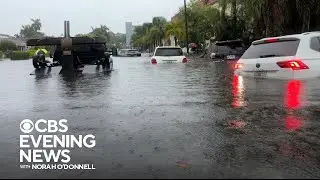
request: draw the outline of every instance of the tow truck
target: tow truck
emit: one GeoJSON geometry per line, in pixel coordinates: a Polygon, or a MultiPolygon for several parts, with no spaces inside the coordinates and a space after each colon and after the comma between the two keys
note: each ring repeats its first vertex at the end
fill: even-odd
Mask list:
{"type": "Polygon", "coordinates": [[[113,61],[112,54],[115,54],[114,50],[107,50],[106,45],[106,41],[102,40],[98,38],[88,37],[70,37],[69,22],[65,20],[65,37],[56,37],[58,38],[49,37],[38,39],[29,39],[26,44],[29,46],[49,46],[53,47],[50,53],[50,58],[53,58],[52,62],[45,60],[40,60],[43,58],[38,58],[35,56],[32,61],[33,66],[37,69],[41,68],[58,66],[62,66],[60,73],[66,72],[71,73],[82,71],[85,65],[93,65],[102,66],[105,71],[113,71],[113,61]]]}

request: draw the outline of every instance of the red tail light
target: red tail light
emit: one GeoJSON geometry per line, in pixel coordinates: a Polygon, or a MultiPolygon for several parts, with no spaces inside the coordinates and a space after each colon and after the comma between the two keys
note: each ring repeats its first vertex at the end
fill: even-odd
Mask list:
{"type": "Polygon", "coordinates": [[[187,63],[187,58],[184,58],[182,62],[183,63],[187,63]]]}
{"type": "Polygon", "coordinates": [[[309,69],[309,67],[301,61],[299,60],[291,60],[287,61],[283,61],[277,62],[277,65],[282,68],[291,68],[293,70],[300,70],[309,69]]]}
{"type": "Polygon", "coordinates": [[[234,65],[234,69],[242,69],[244,66],[244,64],[242,63],[237,63],[234,65]]]}
{"type": "Polygon", "coordinates": [[[152,64],[157,64],[157,62],[155,58],[154,57],[151,61],[152,64]]]}
{"type": "Polygon", "coordinates": [[[277,38],[271,38],[264,41],[267,43],[273,43],[279,41],[277,38]]]}

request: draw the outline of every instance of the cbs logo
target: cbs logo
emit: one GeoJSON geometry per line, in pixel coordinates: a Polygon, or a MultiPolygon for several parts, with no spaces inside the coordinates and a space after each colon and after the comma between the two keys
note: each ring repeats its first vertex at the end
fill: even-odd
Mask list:
{"type": "Polygon", "coordinates": [[[56,120],[46,120],[42,119],[38,120],[34,123],[32,120],[28,119],[24,119],[20,124],[20,130],[24,133],[28,134],[31,133],[34,129],[38,132],[43,133],[47,132],[52,133],[59,132],[63,132],[63,133],[68,131],[68,126],[66,125],[67,121],[66,119],[62,119],[58,121],[56,120]],[[45,125],[42,127],[41,129],[41,125],[45,125]]]}

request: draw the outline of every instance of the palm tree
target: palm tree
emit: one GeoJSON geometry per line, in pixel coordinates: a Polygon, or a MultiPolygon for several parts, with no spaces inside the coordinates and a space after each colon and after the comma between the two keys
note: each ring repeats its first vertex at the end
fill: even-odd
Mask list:
{"type": "Polygon", "coordinates": [[[103,39],[107,41],[111,41],[110,40],[109,28],[108,27],[104,25],[99,25],[101,26],[97,28],[93,28],[92,26],[92,32],[90,33],[89,34],[90,37],[98,37],[103,39]]]}
{"type": "Polygon", "coordinates": [[[174,36],[175,38],[175,46],[177,46],[177,40],[183,39],[184,38],[184,34],[185,34],[182,27],[181,23],[177,22],[175,23],[168,23],[165,27],[165,34],[166,38],[170,38],[170,36],[174,36]]]}
{"type": "Polygon", "coordinates": [[[148,34],[148,38],[152,43],[155,46],[153,46],[154,48],[159,45],[160,45],[161,41],[161,33],[159,29],[155,27],[152,27],[149,32],[148,34]]]}
{"type": "Polygon", "coordinates": [[[163,17],[154,17],[152,21],[153,27],[157,28],[158,30],[158,39],[160,43],[160,45],[162,40],[165,36],[165,25],[167,22],[165,18],[163,17]]]}
{"type": "Polygon", "coordinates": [[[42,26],[40,19],[31,19],[32,22],[31,27],[35,32],[37,32],[41,30],[42,26]]]}

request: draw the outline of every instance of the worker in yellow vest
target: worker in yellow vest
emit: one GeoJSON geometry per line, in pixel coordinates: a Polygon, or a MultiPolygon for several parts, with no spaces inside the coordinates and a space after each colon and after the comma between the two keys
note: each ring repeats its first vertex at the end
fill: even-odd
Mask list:
{"type": "Polygon", "coordinates": [[[45,61],[46,54],[49,52],[45,49],[39,49],[35,52],[35,56],[39,57],[39,58],[42,62],[46,62],[45,61]]]}

